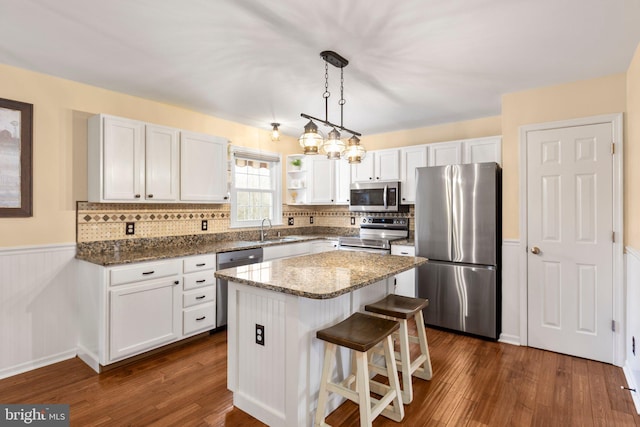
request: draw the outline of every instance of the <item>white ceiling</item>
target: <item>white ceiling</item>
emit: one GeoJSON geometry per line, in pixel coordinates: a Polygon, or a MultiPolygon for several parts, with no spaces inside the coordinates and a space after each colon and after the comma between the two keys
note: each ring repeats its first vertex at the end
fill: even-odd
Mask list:
{"type": "MultiPolygon", "coordinates": [[[[640,38],[640,0],[179,0],[0,0],[0,62],[191,109],[257,127],[268,128],[271,121],[281,122],[283,133],[298,136],[306,122],[299,113],[324,118],[324,63],[319,55],[322,50],[334,50],[351,62],[344,70],[345,84],[344,126],[366,134],[414,128],[500,114],[501,95],[520,90],[625,72],[640,38]]],[[[329,65],[330,101],[329,120],[339,124],[339,69],[329,65]]]]}

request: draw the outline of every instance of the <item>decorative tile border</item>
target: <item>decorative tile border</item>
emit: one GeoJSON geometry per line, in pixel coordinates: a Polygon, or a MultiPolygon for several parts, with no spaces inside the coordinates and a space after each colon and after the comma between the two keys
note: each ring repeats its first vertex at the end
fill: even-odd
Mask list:
{"type": "MultiPolygon", "coordinates": [[[[256,232],[256,227],[241,229],[230,229],[230,208],[228,204],[117,204],[78,202],[76,211],[77,225],[77,242],[89,242],[119,240],[130,240],[173,236],[206,235],[233,232],[256,232]],[[125,235],[125,226],[126,222],[133,222],[135,226],[135,235],[125,235]],[[208,223],[207,231],[202,231],[202,222],[205,218],[208,223]]],[[[368,215],[361,212],[349,212],[347,206],[301,206],[283,205],[283,225],[273,227],[283,231],[292,226],[288,225],[288,217],[293,219],[293,227],[334,227],[352,229],[359,227],[360,217],[368,215]],[[355,224],[351,224],[351,217],[356,217],[355,224]],[[315,218],[311,225],[311,217],[315,218]]],[[[392,213],[381,214],[387,217],[407,216],[414,218],[413,205],[409,213],[396,214],[392,213]]],[[[413,221],[410,221],[410,229],[413,230],[413,221]]]]}

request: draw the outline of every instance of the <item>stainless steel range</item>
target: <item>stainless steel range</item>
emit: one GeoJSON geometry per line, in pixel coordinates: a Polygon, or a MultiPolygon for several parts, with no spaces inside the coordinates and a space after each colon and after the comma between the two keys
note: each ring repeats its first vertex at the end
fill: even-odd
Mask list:
{"type": "Polygon", "coordinates": [[[391,241],[408,238],[409,232],[409,219],[406,217],[394,217],[396,218],[369,216],[362,218],[360,225],[360,232],[358,237],[340,237],[338,250],[364,251],[374,253],[390,253],[391,247],[391,241]]]}

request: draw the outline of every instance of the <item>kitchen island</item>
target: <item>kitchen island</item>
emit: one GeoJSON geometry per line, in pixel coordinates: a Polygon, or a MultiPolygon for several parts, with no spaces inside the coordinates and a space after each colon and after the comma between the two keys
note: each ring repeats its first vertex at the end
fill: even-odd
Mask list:
{"type": "MultiPolygon", "coordinates": [[[[233,393],[235,406],[271,426],[309,426],[313,424],[322,367],[323,343],[315,338],[315,332],[343,320],[356,311],[362,311],[364,305],[382,298],[393,290],[394,275],[426,263],[425,258],[373,254],[364,252],[331,251],[323,253],[278,260],[218,271],[215,276],[229,281],[228,309],[228,387],[233,393]]],[[[349,354],[343,349],[339,354],[337,376],[344,377],[350,366],[349,354]]],[[[328,410],[332,410],[343,401],[332,394],[328,410]]]]}

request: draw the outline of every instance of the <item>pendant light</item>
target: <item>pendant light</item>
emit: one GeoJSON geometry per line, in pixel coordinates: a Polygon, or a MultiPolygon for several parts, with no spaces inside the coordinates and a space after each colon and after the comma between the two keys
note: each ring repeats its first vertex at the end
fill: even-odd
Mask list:
{"type": "Polygon", "coordinates": [[[345,143],[341,139],[339,129],[353,135],[349,141],[349,146],[354,146],[352,156],[345,157],[351,163],[360,163],[366,152],[364,148],[359,142],[360,133],[348,129],[343,126],[343,107],[346,102],[344,98],[344,78],[343,69],[348,65],[348,61],[338,54],[332,51],[323,51],[320,55],[325,62],[325,91],[322,96],[325,100],[325,119],[323,120],[301,113],[302,117],[310,119],[304,129],[304,133],[299,137],[299,142],[304,151],[304,154],[318,154],[320,147],[327,156],[327,158],[334,160],[339,159],[344,155],[347,148],[345,143]],[[328,63],[341,69],[341,86],[340,84],[341,98],[339,101],[340,109],[340,125],[333,124],[328,119],[328,100],[330,96],[328,89],[328,63]],[[325,140],[323,135],[319,132],[314,120],[333,128],[329,133],[328,138],[325,140]],[[351,143],[354,137],[354,144],[351,143]]]}
{"type": "Polygon", "coordinates": [[[274,123],[271,123],[272,128],[271,135],[271,139],[274,143],[275,142],[280,140],[280,134],[279,129],[280,123],[274,123]]]}

